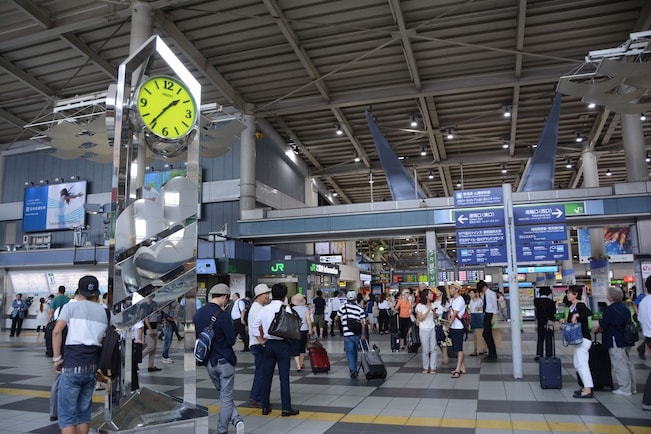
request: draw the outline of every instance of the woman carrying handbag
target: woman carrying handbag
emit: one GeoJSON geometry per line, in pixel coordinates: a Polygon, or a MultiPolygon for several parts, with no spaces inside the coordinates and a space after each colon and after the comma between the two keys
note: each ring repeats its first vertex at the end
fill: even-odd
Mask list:
{"type": "Polygon", "coordinates": [[[567,292],[567,299],[570,304],[568,316],[566,320],[569,323],[580,323],[583,337],[583,342],[578,345],[573,345],[573,364],[579,375],[584,386],[580,389],[574,392],[573,397],[586,399],[593,398],[593,394],[592,389],[594,385],[589,365],[589,352],[592,342],[590,331],[588,325],[588,318],[592,315],[592,311],[580,300],[582,290],[580,286],[571,285],[567,292]]]}

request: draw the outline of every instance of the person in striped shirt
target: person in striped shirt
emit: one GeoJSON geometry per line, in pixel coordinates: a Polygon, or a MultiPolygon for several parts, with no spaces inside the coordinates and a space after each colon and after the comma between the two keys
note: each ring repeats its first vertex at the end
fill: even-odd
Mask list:
{"type": "Polygon", "coordinates": [[[360,339],[365,339],[362,331],[365,325],[365,319],[366,315],[363,308],[356,303],[357,295],[355,291],[348,291],[345,304],[341,305],[337,313],[342,326],[344,337],[344,348],[349,364],[350,378],[357,378],[357,355],[360,339]]]}

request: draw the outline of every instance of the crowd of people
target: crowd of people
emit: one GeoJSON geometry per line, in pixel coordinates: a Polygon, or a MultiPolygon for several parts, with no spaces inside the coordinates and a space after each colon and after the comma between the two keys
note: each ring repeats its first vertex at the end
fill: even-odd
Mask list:
{"type": "MultiPolygon", "coordinates": [[[[288,295],[288,286],[278,283],[270,287],[262,282],[254,287],[252,297],[233,295],[231,289],[223,283],[215,285],[208,291],[206,305],[198,309],[193,319],[197,331],[204,330],[208,324],[214,324],[214,335],[206,370],[221,399],[217,432],[226,433],[231,423],[239,434],[244,434],[244,423],[235,405],[233,396],[237,358],[234,348],[238,338],[253,355],[255,371],[248,402],[250,407],[260,408],[263,416],[272,413],[271,393],[274,374],[277,369],[280,385],[280,415],[286,418],[300,413],[292,404],[290,389],[290,371],[293,361],[296,372],[304,369],[307,345],[310,339],[326,339],[338,333],[342,336],[351,378],[357,378],[359,343],[374,334],[398,333],[402,352],[417,332],[422,358],[422,374],[439,373],[438,351],[447,365],[451,353],[457,360],[450,373],[453,379],[466,373],[464,341],[473,335],[473,356],[485,353],[484,362],[495,362],[498,358],[492,331],[500,309],[497,293],[481,280],[476,286],[464,289],[457,281],[434,288],[404,289],[393,298],[385,294],[364,296],[356,291],[349,291],[341,296],[336,292],[326,300],[319,289],[310,304],[303,294],[288,295]],[[301,317],[300,339],[288,340],[277,336],[270,331],[275,315],[284,309],[301,317]]],[[[80,281],[73,300],[65,295],[65,288],[60,288],[58,296],[45,303],[48,319],[56,321],[52,340],[54,369],[58,372],[58,420],[62,433],[82,432],[89,427],[92,395],[95,385],[96,360],[102,338],[110,320],[105,300],[100,304],[97,278],[85,275],[80,281]]],[[[635,370],[631,359],[630,347],[624,340],[624,325],[632,321],[630,310],[623,304],[624,294],[620,288],[610,287],[607,294],[608,303],[601,318],[591,331],[588,319],[594,314],[583,301],[581,287],[571,285],[565,294],[566,316],[559,321],[580,324],[583,340],[573,347],[573,364],[583,385],[572,395],[580,400],[592,398],[595,385],[589,362],[593,333],[601,333],[611,361],[617,386],[612,394],[628,396],[636,392],[635,370]]],[[[161,370],[154,365],[158,322],[163,321],[163,364],[169,357],[169,345],[176,321],[169,307],[160,309],[151,296],[144,305],[147,312],[133,329],[134,351],[149,357],[148,371],[161,370]]],[[[553,344],[556,316],[556,304],[548,287],[541,287],[535,301],[537,334],[536,359],[553,356],[553,344]]],[[[651,352],[651,298],[642,294],[634,299],[635,311],[634,319],[641,326],[643,338],[636,350],[641,359],[651,352]]],[[[651,372],[644,391],[643,408],[651,411],[651,372]]],[[[132,372],[134,387],[138,387],[137,366],[132,372]]],[[[645,282],[646,291],[651,293],[651,276],[645,282]]],[[[17,297],[16,310],[20,309],[21,297],[17,297]]],[[[13,331],[19,333],[18,323],[13,331]]]]}

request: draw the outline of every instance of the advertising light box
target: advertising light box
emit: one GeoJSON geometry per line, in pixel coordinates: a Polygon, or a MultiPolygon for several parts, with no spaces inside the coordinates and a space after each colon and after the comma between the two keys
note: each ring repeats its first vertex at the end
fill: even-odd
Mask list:
{"type": "Polygon", "coordinates": [[[31,186],[25,188],[23,206],[23,233],[36,232],[40,231],[70,229],[77,227],[84,226],[85,220],[84,203],[85,205],[87,181],[76,181],[72,182],[53,185],[31,186]]]}

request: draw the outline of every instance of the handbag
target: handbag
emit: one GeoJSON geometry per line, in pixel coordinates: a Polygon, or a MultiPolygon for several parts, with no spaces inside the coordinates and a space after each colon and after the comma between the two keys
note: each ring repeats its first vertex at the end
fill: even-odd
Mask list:
{"type": "Polygon", "coordinates": [[[286,308],[283,304],[275,315],[269,327],[268,334],[285,339],[294,340],[300,340],[301,335],[300,333],[300,329],[302,321],[299,315],[294,310],[290,308],[291,312],[287,312],[286,308]]]}
{"type": "Polygon", "coordinates": [[[581,324],[577,322],[578,323],[567,323],[563,325],[562,332],[562,342],[564,346],[575,345],[580,345],[583,341],[583,336],[581,326],[581,324]]]}
{"type": "Polygon", "coordinates": [[[435,327],[436,341],[439,343],[444,342],[446,339],[446,335],[442,325],[436,325],[435,327]]]}

